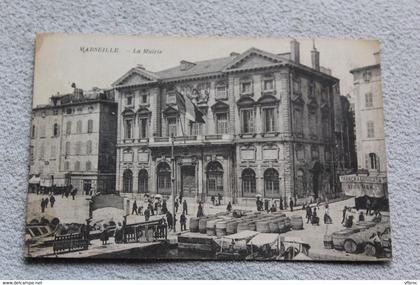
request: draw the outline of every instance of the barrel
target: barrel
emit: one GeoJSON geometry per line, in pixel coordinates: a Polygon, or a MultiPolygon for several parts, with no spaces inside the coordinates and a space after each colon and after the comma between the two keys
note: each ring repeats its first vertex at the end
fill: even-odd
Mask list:
{"type": "Polygon", "coordinates": [[[222,238],[221,237],[226,235],[227,222],[225,221],[220,221],[215,224],[216,234],[218,238],[222,238]]]}
{"type": "Polygon", "coordinates": [[[286,228],[285,220],[281,220],[283,221],[279,221],[278,224],[279,229],[279,233],[284,233],[288,231],[287,226],[286,228]]]}
{"type": "Polygon", "coordinates": [[[271,233],[279,233],[279,222],[275,220],[273,220],[269,222],[269,228],[271,233]]]}
{"type": "Polygon", "coordinates": [[[286,217],[285,222],[285,226],[287,230],[287,231],[291,229],[292,225],[291,224],[291,219],[288,217],[286,217]]]}
{"type": "Polygon", "coordinates": [[[248,225],[248,230],[255,231],[256,231],[256,223],[254,222],[249,222],[248,225]]]}
{"type": "Polygon", "coordinates": [[[250,222],[245,221],[241,221],[243,222],[238,223],[237,228],[237,232],[239,232],[243,231],[248,230],[248,223],[250,222]]]}
{"type": "Polygon", "coordinates": [[[199,232],[202,233],[206,233],[207,223],[208,220],[210,220],[206,217],[202,217],[204,218],[200,218],[199,221],[199,232]]]}
{"type": "Polygon", "coordinates": [[[324,235],[324,248],[328,249],[332,249],[334,246],[333,247],[333,242],[332,235],[324,235]]]}
{"type": "Polygon", "coordinates": [[[343,250],[344,248],[344,242],[347,238],[348,237],[356,231],[353,229],[344,229],[333,233],[332,236],[334,248],[338,250],[343,250]]]}
{"type": "Polygon", "coordinates": [[[239,223],[239,221],[231,221],[227,223],[226,232],[226,234],[231,235],[229,234],[233,234],[237,232],[237,227],[239,223]]]}
{"type": "Polygon", "coordinates": [[[190,224],[189,228],[191,232],[198,232],[199,230],[199,219],[194,217],[191,217],[190,220],[190,224]]]}
{"type": "Polygon", "coordinates": [[[303,230],[303,220],[301,216],[292,216],[291,219],[291,225],[293,230],[303,230]]]}
{"type": "Polygon", "coordinates": [[[206,231],[207,235],[212,236],[214,236],[216,234],[215,227],[216,223],[220,221],[224,221],[221,219],[211,219],[207,221],[206,226],[206,231]]]}
{"type": "Polygon", "coordinates": [[[263,221],[258,221],[255,223],[256,227],[256,231],[260,232],[261,233],[269,233],[270,231],[269,225],[269,221],[267,220],[261,220],[263,221]]]}

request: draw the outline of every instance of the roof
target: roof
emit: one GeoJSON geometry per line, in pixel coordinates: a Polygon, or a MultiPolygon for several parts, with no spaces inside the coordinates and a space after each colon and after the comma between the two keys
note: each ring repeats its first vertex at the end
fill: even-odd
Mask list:
{"type": "Polygon", "coordinates": [[[231,235],[224,236],[223,238],[235,240],[249,239],[259,234],[259,232],[249,230],[245,230],[231,235]]]}
{"type": "Polygon", "coordinates": [[[380,68],[380,64],[373,64],[375,65],[371,65],[357,68],[350,70],[350,73],[354,73],[359,72],[366,70],[378,68],[380,68]]]}
{"type": "Polygon", "coordinates": [[[274,243],[278,240],[280,235],[275,233],[261,233],[252,238],[248,243],[249,244],[257,246],[262,246],[268,244],[270,245],[274,243]]]}
{"type": "Polygon", "coordinates": [[[229,57],[219,58],[194,62],[194,65],[189,68],[185,70],[181,70],[181,65],[160,71],[155,73],[159,78],[164,79],[168,79],[180,77],[193,76],[216,73],[221,72],[236,56],[231,56],[229,57]]]}

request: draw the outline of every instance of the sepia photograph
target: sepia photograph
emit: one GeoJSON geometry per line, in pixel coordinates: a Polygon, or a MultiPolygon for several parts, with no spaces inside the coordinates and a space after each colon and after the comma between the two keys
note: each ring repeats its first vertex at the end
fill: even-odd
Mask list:
{"type": "Polygon", "coordinates": [[[25,258],[60,258],[200,260],[332,261],[386,262],[392,259],[391,227],[387,177],[387,166],[379,41],[374,40],[249,38],[200,38],[58,34],[36,34],[32,114],[30,131],[28,188],[26,212],[25,258]]]}

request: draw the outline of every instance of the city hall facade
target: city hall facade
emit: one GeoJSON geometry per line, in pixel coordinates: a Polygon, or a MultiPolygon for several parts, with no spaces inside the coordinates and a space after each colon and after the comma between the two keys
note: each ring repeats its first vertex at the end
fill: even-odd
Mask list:
{"type": "Polygon", "coordinates": [[[291,198],[299,203],[313,199],[338,197],[341,192],[337,177],[338,170],[347,164],[337,163],[341,156],[338,139],[344,137],[336,133],[342,131],[337,122],[343,122],[343,112],[336,114],[335,107],[340,100],[338,79],[330,75],[330,71],[319,65],[319,52],[314,48],[311,53],[312,67],[300,64],[299,43],[292,40],[290,53],[275,54],[252,48],[240,54],[232,53],[226,57],[196,62],[182,60],[178,66],[154,73],[139,65],[131,69],[113,84],[118,111],[116,190],[122,195],[159,194],[166,196],[171,194],[171,175],[174,174],[176,194],[206,200],[221,193],[224,201],[254,205],[257,196],[270,199],[287,201],[291,198]],[[205,124],[189,121],[177,106],[177,92],[189,98],[204,115],[205,124]],[[174,162],[170,161],[172,145],[174,152],[174,162]]]}

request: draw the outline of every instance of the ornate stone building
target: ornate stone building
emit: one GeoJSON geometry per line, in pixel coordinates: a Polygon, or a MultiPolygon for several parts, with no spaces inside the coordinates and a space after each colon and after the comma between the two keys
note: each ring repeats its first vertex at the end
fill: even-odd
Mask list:
{"type": "Polygon", "coordinates": [[[300,50],[298,41],[292,41],[290,53],[275,54],[252,48],[240,54],[232,53],[227,57],[195,62],[182,60],[178,66],[157,72],[148,71],[141,65],[134,67],[113,84],[118,107],[117,177],[116,190],[122,193],[158,193],[166,195],[171,194],[171,172],[175,171],[177,195],[182,192],[184,197],[196,197],[203,200],[213,195],[222,194],[225,200],[237,203],[254,205],[257,194],[267,198],[287,201],[291,197],[299,202],[313,198],[335,197],[341,194],[335,184],[336,152],[335,119],[342,114],[334,112],[335,106],[334,101],[339,99],[339,80],[330,75],[330,71],[319,65],[319,52],[314,48],[312,52],[312,67],[300,63],[300,50]],[[205,123],[191,123],[179,111],[175,101],[177,92],[189,97],[204,114],[205,123]],[[175,169],[171,165],[171,139],[174,135],[175,169]]]}
{"type": "Polygon", "coordinates": [[[115,174],[117,114],[117,107],[112,90],[95,89],[85,92],[80,89],[75,88],[74,93],[62,95],[58,94],[51,97],[49,104],[36,106],[32,112],[31,140],[30,149],[30,184],[35,187],[38,183],[42,186],[49,187],[54,186],[59,187],[71,184],[81,192],[97,191],[102,192],[113,192],[115,188],[115,174]]]}

